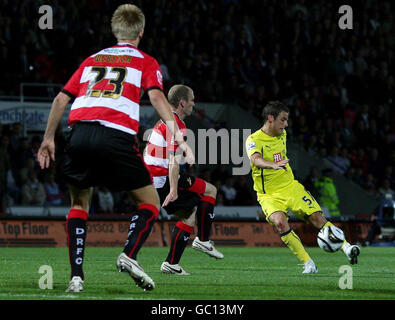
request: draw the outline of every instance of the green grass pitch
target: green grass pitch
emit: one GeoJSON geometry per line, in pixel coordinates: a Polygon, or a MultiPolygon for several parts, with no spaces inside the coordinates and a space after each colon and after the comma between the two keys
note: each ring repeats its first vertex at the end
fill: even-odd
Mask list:
{"type": "Polygon", "coordinates": [[[219,248],[225,255],[224,260],[216,260],[187,246],[180,263],[192,275],[186,276],[162,274],[159,269],[167,254],[169,248],[163,247],[159,248],[145,247],[140,251],[138,259],[147,272],[155,280],[156,288],[152,291],[144,291],[136,287],[131,278],[125,273],[118,273],[114,264],[121,248],[86,248],[84,264],[85,278],[84,292],[77,294],[70,294],[65,292],[69,280],[70,270],[66,248],[0,248],[0,300],[119,300],[123,299],[152,300],[269,300],[275,299],[290,300],[380,300],[395,299],[395,248],[362,248],[358,265],[352,266],[352,289],[339,289],[339,282],[346,273],[338,272],[342,265],[350,266],[343,252],[327,253],[318,248],[306,248],[314,260],[319,270],[318,274],[302,275],[302,267],[294,255],[286,248],[257,248],[225,247],[219,248]],[[41,265],[50,265],[53,272],[53,289],[39,289],[39,280],[43,275],[38,272],[41,265]]]}

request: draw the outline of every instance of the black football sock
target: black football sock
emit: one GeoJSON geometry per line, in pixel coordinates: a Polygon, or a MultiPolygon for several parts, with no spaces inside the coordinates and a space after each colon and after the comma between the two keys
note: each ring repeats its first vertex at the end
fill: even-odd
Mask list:
{"type": "Polygon", "coordinates": [[[77,209],[70,209],[67,219],[67,240],[69,252],[69,259],[71,267],[71,277],[78,276],[84,279],[83,266],[83,262],[84,256],[86,235],[87,227],[86,228],[87,223],[88,213],[85,211],[77,209]]]}
{"type": "Polygon", "coordinates": [[[210,236],[211,228],[215,216],[214,212],[215,202],[215,198],[208,196],[203,196],[197,208],[196,217],[197,215],[197,224],[198,230],[197,235],[200,241],[208,241],[210,236]]]}
{"type": "Polygon", "coordinates": [[[188,243],[190,236],[193,231],[193,227],[187,225],[180,221],[178,221],[172,232],[171,246],[166,261],[171,264],[178,264],[185,249],[188,243]]]}
{"type": "Polygon", "coordinates": [[[159,214],[159,210],[153,205],[149,204],[143,204],[138,207],[136,213],[132,216],[131,223],[129,229],[128,236],[123,252],[129,257],[136,260],[137,254],[144,243],[148,237],[157,218],[159,214]]]}

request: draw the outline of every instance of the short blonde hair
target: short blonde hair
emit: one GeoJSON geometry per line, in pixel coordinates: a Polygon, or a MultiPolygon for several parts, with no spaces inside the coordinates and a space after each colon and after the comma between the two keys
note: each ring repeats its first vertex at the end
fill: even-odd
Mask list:
{"type": "Polygon", "coordinates": [[[168,100],[171,105],[175,108],[177,108],[180,101],[183,100],[188,101],[190,97],[190,93],[192,93],[193,92],[191,88],[185,85],[182,85],[178,84],[180,85],[175,85],[171,87],[168,93],[168,100]]]}
{"type": "Polygon", "coordinates": [[[118,7],[115,11],[112,17],[111,21],[111,25],[112,31],[117,40],[122,40],[120,39],[129,40],[133,40],[137,39],[140,33],[145,27],[145,17],[141,9],[134,5],[130,4],[123,4],[118,7]]]}

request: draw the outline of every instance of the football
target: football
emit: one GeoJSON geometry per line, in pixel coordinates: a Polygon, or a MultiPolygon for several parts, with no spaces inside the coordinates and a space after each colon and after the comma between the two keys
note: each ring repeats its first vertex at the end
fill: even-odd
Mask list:
{"type": "Polygon", "coordinates": [[[335,226],[329,226],[320,230],[317,237],[317,241],[320,248],[327,252],[335,252],[339,250],[341,248],[345,238],[344,234],[342,230],[335,226]]]}

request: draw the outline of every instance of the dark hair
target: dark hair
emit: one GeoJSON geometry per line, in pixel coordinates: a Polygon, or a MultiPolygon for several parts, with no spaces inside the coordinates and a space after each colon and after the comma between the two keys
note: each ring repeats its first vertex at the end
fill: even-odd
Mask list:
{"type": "Polygon", "coordinates": [[[281,102],[279,101],[271,101],[267,103],[267,105],[263,108],[262,115],[262,116],[264,123],[267,121],[268,117],[268,115],[272,115],[275,118],[277,118],[282,111],[289,113],[289,108],[281,102]]]}

